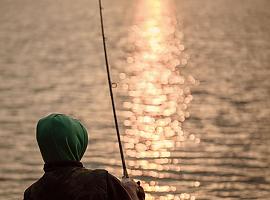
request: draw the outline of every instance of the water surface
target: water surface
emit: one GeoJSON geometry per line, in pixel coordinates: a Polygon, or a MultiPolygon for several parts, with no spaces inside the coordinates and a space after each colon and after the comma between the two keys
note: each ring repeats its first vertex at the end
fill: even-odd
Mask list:
{"type": "MultiPolygon", "coordinates": [[[[219,0],[191,1],[147,0],[130,1],[116,0],[104,2],[104,14],[108,46],[113,79],[118,85],[114,89],[129,171],[132,176],[142,181],[147,193],[147,199],[191,199],[211,200],[226,199],[230,200],[243,199],[268,200],[270,195],[269,124],[270,104],[269,77],[270,29],[269,31],[270,7],[268,0],[219,0]]],[[[34,1],[2,0],[0,4],[0,188],[0,199],[22,199],[23,190],[42,175],[42,162],[35,140],[35,126],[38,119],[52,112],[59,112],[72,115],[82,120],[89,130],[90,143],[83,162],[87,168],[104,168],[121,178],[121,162],[113,122],[105,71],[99,20],[98,5],[96,1],[81,0],[74,2],[70,0],[62,1],[58,0],[34,1]]]]}

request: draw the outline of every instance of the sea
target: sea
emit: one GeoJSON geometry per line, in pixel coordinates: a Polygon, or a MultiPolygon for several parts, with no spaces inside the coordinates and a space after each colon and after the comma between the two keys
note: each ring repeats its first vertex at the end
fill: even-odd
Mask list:
{"type": "MultiPolygon", "coordinates": [[[[103,0],[103,15],[108,57],[117,117],[129,176],[140,181],[145,190],[147,200],[270,200],[270,80],[270,0],[103,0]]],[[[35,137],[36,124],[39,119],[51,113],[63,113],[77,118],[87,127],[89,136],[89,145],[82,162],[87,169],[105,169],[120,179],[122,178],[122,167],[115,127],[105,65],[100,24],[98,0],[0,0],[0,200],[14,200],[23,199],[24,190],[43,175],[43,163],[35,137]]]]}

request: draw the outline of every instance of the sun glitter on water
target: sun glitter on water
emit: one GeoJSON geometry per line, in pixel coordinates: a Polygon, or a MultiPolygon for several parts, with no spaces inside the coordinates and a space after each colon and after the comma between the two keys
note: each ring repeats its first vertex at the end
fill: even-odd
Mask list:
{"type": "MultiPolygon", "coordinates": [[[[188,107],[193,98],[190,87],[198,83],[191,75],[184,75],[183,69],[187,64],[189,57],[184,51],[185,47],[182,41],[183,37],[183,33],[177,30],[182,25],[177,21],[172,1],[145,0],[141,0],[137,2],[136,15],[134,21],[134,25],[130,28],[130,32],[128,44],[130,49],[126,59],[127,67],[125,72],[120,73],[121,85],[121,89],[128,95],[126,100],[123,105],[125,110],[124,115],[124,126],[126,127],[124,139],[126,153],[129,158],[128,165],[133,176],[148,176],[159,179],[166,178],[166,173],[158,173],[167,170],[172,170],[180,172],[180,166],[172,162],[171,155],[171,150],[177,149],[186,140],[191,138],[198,143],[200,140],[193,135],[188,135],[182,128],[183,123],[190,115],[188,107]],[[169,163],[173,165],[164,165],[169,163]]],[[[144,182],[145,191],[149,192],[146,199],[158,199],[150,194],[150,192],[168,193],[164,196],[159,196],[159,199],[196,199],[192,195],[184,193],[179,196],[170,195],[176,191],[176,187],[172,186],[160,185],[158,181],[152,181],[149,183],[144,182]]]]}

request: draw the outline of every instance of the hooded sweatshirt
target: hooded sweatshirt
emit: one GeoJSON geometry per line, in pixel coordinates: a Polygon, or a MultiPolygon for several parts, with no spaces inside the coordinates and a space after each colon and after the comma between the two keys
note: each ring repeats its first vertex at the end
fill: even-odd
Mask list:
{"type": "Polygon", "coordinates": [[[119,180],[105,170],[91,170],[84,168],[80,161],[87,148],[88,141],[87,130],[78,120],[63,114],[52,114],[39,120],[36,131],[36,136],[42,157],[45,163],[44,168],[45,173],[40,179],[27,188],[24,194],[24,200],[131,200],[131,198],[119,180]]]}
{"type": "Polygon", "coordinates": [[[36,133],[37,140],[43,159],[45,163],[50,163],[62,161],[80,161],[82,157],[86,150],[88,142],[88,137],[87,132],[84,126],[77,120],[65,115],[61,114],[52,114],[39,120],[36,133]]]}

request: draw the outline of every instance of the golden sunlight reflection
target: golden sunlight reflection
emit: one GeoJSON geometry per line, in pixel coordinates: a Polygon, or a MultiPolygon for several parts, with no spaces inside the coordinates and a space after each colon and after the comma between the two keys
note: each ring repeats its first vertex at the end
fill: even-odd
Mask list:
{"type": "MultiPolygon", "coordinates": [[[[177,172],[181,172],[179,161],[171,158],[171,151],[176,149],[182,145],[185,140],[192,140],[199,144],[200,140],[195,135],[189,134],[183,130],[182,124],[190,115],[188,107],[193,98],[190,87],[198,82],[190,75],[184,75],[183,70],[188,61],[189,57],[184,51],[186,49],[182,43],[183,33],[178,31],[181,24],[176,20],[176,16],[173,6],[173,1],[167,0],[139,0],[136,7],[134,25],[130,28],[129,49],[126,59],[127,67],[125,72],[120,73],[121,84],[124,94],[128,94],[127,98],[123,105],[124,109],[124,125],[126,128],[124,138],[126,153],[129,158],[128,165],[133,176],[149,176],[153,179],[150,183],[144,182],[144,186],[147,193],[147,199],[196,199],[191,194],[183,193],[177,195],[173,195],[177,189],[174,185],[159,185],[159,179],[175,177],[173,178],[178,179],[179,175],[172,175],[171,171],[177,172]],[[151,196],[152,192],[167,194],[157,197],[151,196]]],[[[200,183],[196,182],[193,187],[198,187],[200,183]]]]}

